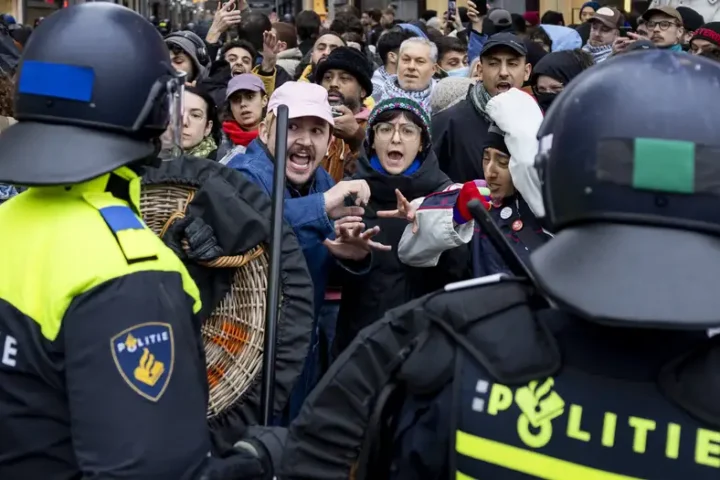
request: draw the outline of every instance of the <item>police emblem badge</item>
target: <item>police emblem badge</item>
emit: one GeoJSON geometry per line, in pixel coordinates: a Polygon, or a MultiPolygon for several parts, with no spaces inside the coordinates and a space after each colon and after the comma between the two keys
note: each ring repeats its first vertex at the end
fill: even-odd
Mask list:
{"type": "Polygon", "coordinates": [[[111,338],[110,345],[114,362],[122,378],[135,392],[151,401],[156,402],[162,397],[169,383],[172,374],[174,363],[174,341],[172,327],[169,323],[149,322],[130,327],[111,338]]]}

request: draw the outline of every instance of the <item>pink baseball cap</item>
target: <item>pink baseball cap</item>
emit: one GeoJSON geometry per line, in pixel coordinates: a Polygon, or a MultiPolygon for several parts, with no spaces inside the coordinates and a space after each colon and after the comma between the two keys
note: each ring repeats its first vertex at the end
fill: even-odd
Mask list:
{"type": "Polygon", "coordinates": [[[324,120],[334,127],[334,120],[328,99],[328,95],[326,89],[317,84],[306,82],[286,82],[274,91],[268,103],[267,109],[277,115],[277,110],[280,105],[287,105],[290,119],[309,116],[319,118],[324,120]]]}

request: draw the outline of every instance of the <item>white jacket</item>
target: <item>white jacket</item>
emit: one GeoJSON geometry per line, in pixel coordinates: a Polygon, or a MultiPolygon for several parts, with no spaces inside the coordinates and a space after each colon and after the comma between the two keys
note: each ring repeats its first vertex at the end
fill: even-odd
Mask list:
{"type": "MultiPolygon", "coordinates": [[[[505,144],[511,156],[509,167],[514,186],[523,197],[537,217],[545,216],[539,178],[534,164],[538,149],[537,133],[543,118],[541,110],[532,96],[518,89],[511,89],[492,98],[487,104],[486,112],[505,134],[505,144]]],[[[411,204],[417,208],[416,219],[418,226],[417,233],[412,234],[412,225],[407,226],[399,243],[398,254],[400,261],[407,265],[415,267],[436,267],[442,252],[467,243],[472,239],[475,225],[474,220],[458,226],[453,220],[453,203],[443,205],[443,200],[456,194],[443,195],[463,187],[455,183],[442,192],[412,200],[411,204]]]]}

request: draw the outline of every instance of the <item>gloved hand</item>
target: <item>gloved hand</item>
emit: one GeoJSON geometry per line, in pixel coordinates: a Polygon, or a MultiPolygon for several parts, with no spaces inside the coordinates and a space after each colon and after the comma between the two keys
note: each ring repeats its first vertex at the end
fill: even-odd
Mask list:
{"type": "Polygon", "coordinates": [[[174,222],[167,230],[162,238],[166,245],[170,248],[182,259],[187,259],[195,261],[210,261],[222,255],[223,251],[219,245],[211,227],[204,222],[201,218],[193,217],[185,217],[174,222]],[[183,246],[183,240],[186,240],[190,248],[187,252],[183,246]]]}
{"type": "Polygon", "coordinates": [[[198,478],[198,480],[269,480],[273,478],[273,474],[272,470],[267,468],[263,461],[250,451],[243,449],[236,449],[232,454],[224,458],[219,458],[213,457],[208,459],[206,466],[198,478]]]}
{"type": "Polygon", "coordinates": [[[453,219],[456,224],[462,225],[473,219],[467,206],[471,200],[476,199],[482,203],[486,210],[490,210],[492,201],[490,195],[490,191],[487,187],[487,183],[483,180],[468,181],[461,187],[461,191],[453,208],[453,219]]]}
{"type": "Polygon", "coordinates": [[[265,468],[273,472],[278,471],[287,437],[287,429],[280,427],[249,426],[245,434],[245,438],[239,442],[235,444],[235,448],[252,452],[261,460],[265,468]]]}

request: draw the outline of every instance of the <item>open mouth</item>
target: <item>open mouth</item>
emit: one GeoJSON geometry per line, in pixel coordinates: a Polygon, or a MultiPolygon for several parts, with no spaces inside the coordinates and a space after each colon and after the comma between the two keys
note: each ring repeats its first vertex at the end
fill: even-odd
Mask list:
{"type": "Polygon", "coordinates": [[[497,90],[501,92],[507,91],[512,88],[512,85],[510,83],[506,82],[501,82],[497,84],[497,90]]]}
{"type": "Polygon", "coordinates": [[[305,152],[296,152],[290,154],[288,160],[288,166],[295,172],[300,174],[308,172],[310,169],[310,157],[309,153],[305,152]]]}
{"type": "Polygon", "coordinates": [[[400,151],[396,150],[392,150],[387,153],[388,158],[392,163],[397,164],[401,164],[403,160],[404,156],[404,154],[400,151]]]}

